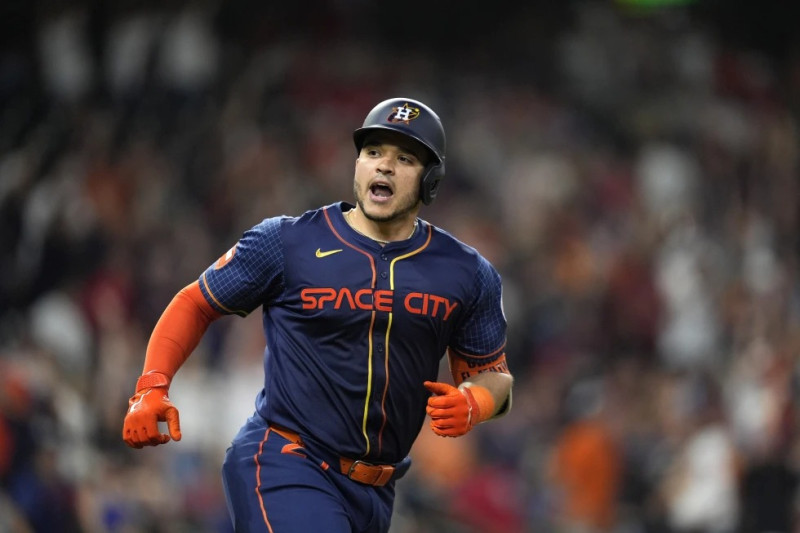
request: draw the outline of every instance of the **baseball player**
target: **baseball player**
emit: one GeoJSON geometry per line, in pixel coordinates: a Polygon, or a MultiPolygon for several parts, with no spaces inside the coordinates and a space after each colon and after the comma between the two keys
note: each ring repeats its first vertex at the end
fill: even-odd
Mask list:
{"type": "Polygon", "coordinates": [[[445,133],[439,117],[425,104],[409,98],[392,98],[376,105],[353,135],[357,152],[354,176],[355,206],[342,201],[296,216],[269,217],[246,232],[235,245],[172,299],[154,328],[124,422],[123,439],[131,447],[153,446],[181,439],[178,411],[167,396],[171,381],[213,321],[225,315],[246,315],[261,305],[266,342],[263,387],[257,395],[254,412],[234,438],[223,462],[222,477],[229,510],[236,532],[309,533],[387,532],[391,521],[395,482],[410,468],[409,452],[428,414],[432,431],[447,438],[464,435],[479,423],[506,413],[511,405],[512,378],[505,357],[506,330],[499,273],[477,251],[416,216],[422,205],[433,202],[445,171],[445,133]],[[447,355],[454,384],[437,381],[439,361],[447,355]],[[157,422],[166,422],[168,434],[161,434],[157,422]]]}

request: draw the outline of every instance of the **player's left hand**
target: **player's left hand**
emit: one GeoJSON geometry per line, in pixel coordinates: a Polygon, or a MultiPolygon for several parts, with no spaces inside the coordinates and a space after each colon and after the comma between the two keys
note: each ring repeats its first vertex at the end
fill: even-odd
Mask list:
{"type": "Polygon", "coordinates": [[[460,389],[446,383],[425,381],[424,386],[435,395],[428,398],[426,412],[431,418],[431,428],[438,435],[448,437],[457,437],[465,434],[471,430],[473,426],[481,420],[480,409],[471,392],[468,388],[460,389]]]}
{"type": "Polygon", "coordinates": [[[129,408],[125,417],[122,434],[123,439],[130,447],[139,448],[167,443],[172,439],[177,441],[181,439],[179,416],[178,410],[169,400],[167,387],[153,387],[140,390],[129,400],[129,408]],[[169,434],[162,434],[158,427],[158,422],[166,422],[169,434]]]}

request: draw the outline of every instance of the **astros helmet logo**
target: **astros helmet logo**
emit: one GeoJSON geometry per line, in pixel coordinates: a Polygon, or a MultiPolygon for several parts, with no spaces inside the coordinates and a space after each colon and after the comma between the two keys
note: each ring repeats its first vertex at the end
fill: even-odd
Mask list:
{"type": "Polygon", "coordinates": [[[419,108],[414,107],[410,107],[408,103],[406,103],[401,107],[393,107],[391,113],[387,119],[390,122],[394,123],[399,122],[403,122],[408,125],[410,121],[419,117],[420,113],[419,108]]]}

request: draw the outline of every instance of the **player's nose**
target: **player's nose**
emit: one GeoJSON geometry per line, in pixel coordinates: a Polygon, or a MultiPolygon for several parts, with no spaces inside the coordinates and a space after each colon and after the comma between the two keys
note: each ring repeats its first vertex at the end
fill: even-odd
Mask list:
{"type": "Polygon", "coordinates": [[[386,175],[392,175],[394,172],[394,168],[392,165],[388,164],[382,164],[377,167],[377,172],[385,176],[386,175]]]}
{"type": "Polygon", "coordinates": [[[395,162],[393,157],[385,156],[378,161],[377,167],[377,171],[382,174],[385,175],[394,173],[394,168],[395,162]]]}

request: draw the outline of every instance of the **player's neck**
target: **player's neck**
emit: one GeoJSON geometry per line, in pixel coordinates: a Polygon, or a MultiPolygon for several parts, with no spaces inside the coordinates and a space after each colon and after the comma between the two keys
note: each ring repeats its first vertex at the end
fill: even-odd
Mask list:
{"type": "Polygon", "coordinates": [[[404,240],[411,238],[415,233],[417,226],[417,222],[416,217],[409,221],[399,221],[382,223],[373,221],[367,218],[357,206],[352,209],[344,213],[344,217],[348,224],[357,232],[377,242],[382,245],[388,244],[390,242],[404,240]]]}

